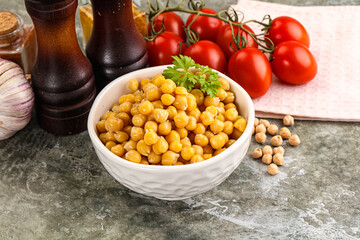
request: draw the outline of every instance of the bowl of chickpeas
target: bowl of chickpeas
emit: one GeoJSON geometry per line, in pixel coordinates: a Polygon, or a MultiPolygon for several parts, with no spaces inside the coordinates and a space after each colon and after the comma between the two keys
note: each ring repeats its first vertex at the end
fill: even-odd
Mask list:
{"type": "Polygon", "coordinates": [[[243,88],[224,74],[218,73],[221,86],[218,93],[215,97],[211,97],[200,90],[199,85],[190,90],[181,86],[177,86],[173,80],[165,78],[162,73],[168,66],[158,66],[135,71],[122,76],[114,80],[101,91],[96,98],[90,111],[88,119],[88,130],[93,146],[98,157],[105,168],[117,181],[126,187],[138,193],[164,200],[176,200],[185,199],[212,189],[224,181],[239,165],[248,150],[251,139],[254,122],[254,107],[251,99],[243,88]]]}

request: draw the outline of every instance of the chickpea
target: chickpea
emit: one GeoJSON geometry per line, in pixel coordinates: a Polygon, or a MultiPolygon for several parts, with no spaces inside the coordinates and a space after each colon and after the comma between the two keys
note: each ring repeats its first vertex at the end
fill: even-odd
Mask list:
{"type": "Polygon", "coordinates": [[[271,175],[275,175],[279,173],[279,170],[277,165],[273,163],[269,165],[267,169],[267,172],[271,175]]]}
{"type": "Polygon", "coordinates": [[[116,155],[120,157],[122,157],[124,155],[125,151],[123,146],[119,144],[112,146],[110,150],[112,152],[116,155]]]}
{"type": "Polygon", "coordinates": [[[219,91],[217,95],[215,96],[218,97],[220,101],[222,101],[227,97],[227,93],[223,88],[219,88],[219,91]]]}
{"type": "Polygon", "coordinates": [[[168,118],[169,114],[169,112],[163,109],[156,108],[153,112],[154,112],[154,117],[157,122],[161,123],[165,122],[168,118]]]}
{"type": "Polygon", "coordinates": [[[291,115],[287,115],[285,116],[284,116],[283,120],[283,124],[286,126],[290,126],[294,125],[294,119],[291,115]]]}
{"type": "Polygon", "coordinates": [[[149,88],[151,89],[145,90],[143,91],[145,91],[145,95],[148,100],[151,101],[159,100],[161,97],[161,90],[157,87],[154,85],[154,87],[149,88]]]}
{"type": "Polygon", "coordinates": [[[144,140],[139,140],[137,143],[136,148],[137,152],[138,152],[142,155],[144,156],[148,156],[150,154],[151,150],[151,146],[147,144],[146,143],[144,140]]]}
{"type": "Polygon", "coordinates": [[[190,92],[191,94],[195,96],[197,105],[199,106],[203,105],[204,100],[204,96],[203,92],[199,89],[192,89],[190,92]]]}
{"type": "MultiPolygon", "coordinates": [[[[238,139],[242,134],[242,132],[235,128],[233,128],[233,131],[231,135],[230,134],[231,138],[236,139],[238,139]]],[[[265,134],[265,138],[266,140],[266,136],[265,134]]]]}
{"type": "Polygon", "coordinates": [[[169,113],[168,118],[168,119],[173,120],[176,114],[177,114],[177,110],[174,106],[170,106],[165,110],[169,113]]]}
{"type": "Polygon", "coordinates": [[[132,162],[136,163],[140,163],[141,159],[141,157],[140,153],[135,150],[132,150],[128,151],[125,155],[125,159],[132,162]]]}
{"type": "Polygon", "coordinates": [[[273,161],[276,165],[280,166],[284,165],[284,158],[282,154],[278,153],[276,153],[273,157],[273,161]]]}
{"type": "Polygon", "coordinates": [[[124,102],[128,102],[133,103],[135,102],[135,96],[132,94],[127,94],[122,96],[119,98],[119,99],[118,103],[121,104],[124,102]]]}
{"type": "Polygon", "coordinates": [[[206,126],[205,128],[204,124],[200,123],[197,123],[196,128],[192,131],[196,134],[204,134],[206,130],[206,126]]]}
{"type": "Polygon", "coordinates": [[[199,154],[194,154],[190,160],[190,162],[191,164],[200,162],[204,161],[204,158],[199,154]]]}
{"type": "Polygon", "coordinates": [[[138,91],[134,92],[135,100],[136,103],[140,103],[145,97],[145,93],[143,91],[137,90],[138,91]]]}
{"type": "Polygon", "coordinates": [[[212,133],[214,132],[209,131],[205,131],[204,135],[209,139],[216,134],[212,133]]]}
{"type": "Polygon", "coordinates": [[[147,119],[148,118],[144,115],[142,114],[137,114],[133,116],[132,121],[133,125],[137,127],[143,127],[147,119]]]}
{"type": "Polygon", "coordinates": [[[115,133],[114,136],[117,142],[122,143],[128,140],[129,139],[129,135],[125,132],[123,131],[119,131],[115,133]]]}
{"type": "MultiPolygon", "coordinates": [[[[226,120],[224,114],[220,113],[220,109],[219,112],[219,113],[216,117],[216,119],[221,120],[219,121],[225,122],[226,120]]],[[[225,109],[224,112],[222,113],[225,113],[225,109]]]]}
{"type": "Polygon", "coordinates": [[[96,124],[96,128],[99,134],[100,133],[105,133],[107,131],[105,127],[105,124],[106,120],[102,120],[100,121],[96,124]]]}
{"type": "Polygon", "coordinates": [[[262,150],[259,148],[255,148],[252,153],[252,157],[255,159],[261,158],[263,154],[262,155],[262,150]]]}
{"type": "Polygon", "coordinates": [[[189,116],[188,125],[187,123],[186,128],[188,131],[192,131],[196,129],[197,125],[197,121],[195,117],[191,116],[189,116]]]}
{"type": "Polygon", "coordinates": [[[278,126],[274,124],[271,124],[267,129],[268,133],[272,135],[276,135],[278,132],[278,126]]]}
{"type": "Polygon", "coordinates": [[[156,75],[152,78],[152,82],[158,87],[160,88],[165,82],[165,78],[162,74],[158,74],[156,75]]]}
{"type": "Polygon", "coordinates": [[[166,79],[164,83],[161,87],[162,92],[166,94],[166,93],[170,94],[175,90],[176,86],[175,82],[170,79],[166,79]]]}
{"type": "Polygon", "coordinates": [[[189,112],[188,115],[188,116],[192,116],[196,118],[197,122],[199,122],[201,113],[199,109],[197,107],[196,109],[189,112]]]}
{"type": "Polygon", "coordinates": [[[160,154],[165,153],[168,149],[169,146],[167,141],[163,138],[165,137],[159,137],[158,141],[154,144],[152,145],[152,149],[156,154],[160,154]]]}
{"type": "Polygon", "coordinates": [[[109,116],[105,121],[105,128],[107,131],[114,132],[119,131],[123,128],[124,124],[122,120],[114,116],[109,116]]]}
{"type": "Polygon", "coordinates": [[[206,107],[211,106],[217,107],[219,105],[220,101],[219,97],[217,97],[211,98],[210,96],[206,96],[204,100],[204,104],[206,107]]]}
{"type": "Polygon", "coordinates": [[[99,136],[100,141],[104,144],[106,144],[106,135],[108,132],[104,133],[101,133],[99,136]]]}
{"type": "Polygon", "coordinates": [[[127,113],[123,112],[121,112],[117,114],[116,117],[121,119],[123,121],[124,125],[125,126],[127,126],[128,125],[130,121],[130,117],[127,113]]]}
{"type": "Polygon", "coordinates": [[[131,150],[136,150],[137,141],[136,143],[135,141],[131,139],[125,143],[123,147],[124,147],[124,148],[127,152],[131,150]]]}
{"type": "Polygon", "coordinates": [[[214,149],[210,146],[212,145],[207,145],[203,147],[203,153],[206,154],[213,154],[214,153],[214,149]]]}
{"type": "Polygon", "coordinates": [[[158,134],[161,135],[167,135],[171,132],[172,128],[171,123],[169,121],[165,121],[167,122],[160,123],[158,127],[158,134]]]}
{"type": "Polygon", "coordinates": [[[271,146],[269,145],[265,145],[262,150],[263,154],[264,154],[268,153],[272,155],[273,154],[273,150],[271,146]]]}
{"type": "Polygon", "coordinates": [[[280,129],[279,134],[283,139],[289,139],[291,137],[291,133],[289,129],[286,127],[284,127],[280,129]]]}
{"type": "Polygon", "coordinates": [[[110,142],[106,142],[105,147],[109,149],[110,151],[112,147],[116,145],[117,144],[113,141],[108,141],[110,142]]]}
{"type": "Polygon", "coordinates": [[[196,134],[195,136],[194,143],[197,145],[204,147],[207,145],[208,145],[209,141],[209,139],[203,134],[196,134]]]}
{"type": "Polygon", "coordinates": [[[189,161],[192,157],[193,156],[195,155],[195,149],[193,147],[189,146],[184,146],[181,151],[181,156],[184,160],[189,161]]]}
{"type": "Polygon", "coordinates": [[[229,135],[231,135],[233,131],[233,123],[230,121],[225,121],[224,123],[224,127],[222,131],[226,134],[229,135]]]}
{"type": "Polygon", "coordinates": [[[272,137],[270,141],[273,146],[277,147],[282,145],[283,141],[282,137],[279,135],[274,135],[276,136],[272,137]]]}
{"type": "Polygon", "coordinates": [[[230,85],[227,79],[221,77],[217,80],[220,82],[222,88],[227,91],[230,90],[230,85]]]}
{"type": "Polygon", "coordinates": [[[160,101],[162,100],[155,100],[157,101],[153,101],[152,104],[154,108],[164,109],[164,106],[162,102],[160,101]]]}
{"type": "Polygon", "coordinates": [[[140,127],[134,127],[136,126],[132,127],[130,135],[131,139],[135,141],[136,142],[144,138],[144,133],[145,135],[144,129],[140,127]]]}
{"type": "Polygon", "coordinates": [[[179,111],[181,112],[178,112],[174,118],[175,126],[178,128],[184,128],[188,125],[189,121],[189,115],[188,117],[184,111],[179,111]]]}
{"type": "Polygon", "coordinates": [[[222,148],[225,145],[226,141],[226,140],[223,135],[219,134],[217,135],[215,135],[210,138],[210,143],[213,148],[217,150],[218,149],[222,148]]]}
{"type": "Polygon", "coordinates": [[[174,151],[172,152],[179,153],[182,149],[182,144],[179,142],[174,141],[172,142],[171,142],[169,146],[169,150],[174,151]]]}
{"type": "Polygon", "coordinates": [[[261,132],[260,133],[256,133],[255,136],[256,143],[257,142],[261,144],[264,144],[266,140],[266,134],[261,132]]]}
{"type": "Polygon", "coordinates": [[[299,136],[295,134],[293,135],[289,138],[289,143],[291,146],[295,146],[299,145],[301,141],[300,140],[299,136]]]}
{"type": "Polygon", "coordinates": [[[180,142],[184,148],[186,146],[191,146],[192,145],[190,139],[187,137],[186,137],[182,139],[181,138],[180,142]]]}
{"type": "Polygon", "coordinates": [[[177,161],[180,155],[171,151],[169,151],[165,152],[162,156],[162,160],[161,161],[162,165],[172,165],[176,164],[177,161]]]}
{"type": "Polygon", "coordinates": [[[240,131],[240,132],[244,132],[246,127],[247,123],[245,119],[243,117],[239,116],[237,120],[234,123],[234,127],[240,131]]]}
{"type": "Polygon", "coordinates": [[[148,158],[147,158],[149,163],[153,164],[157,164],[160,163],[161,159],[161,155],[157,154],[153,151],[151,151],[148,156],[148,158]]]}
{"type": "Polygon", "coordinates": [[[233,92],[229,91],[227,91],[227,97],[223,100],[224,104],[226,104],[233,103],[235,100],[235,96],[233,92]]]}
{"type": "Polygon", "coordinates": [[[151,113],[154,109],[154,107],[152,103],[150,101],[146,100],[142,102],[139,106],[139,112],[142,114],[147,115],[151,113]]]}
{"type": "Polygon", "coordinates": [[[128,85],[131,91],[133,92],[137,91],[139,87],[139,83],[138,83],[137,79],[130,79],[128,83],[128,85]]]}
{"type": "Polygon", "coordinates": [[[266,155],[265,153],[262,157],[262,162],[266,164],[271,164],[272,162],[272,155],[268,153],[266,155]]]}
{"type": "Polygon", "coordinates": [[[173,104],[174,100],[175,102],[175,97],[170,94],[163,94],[161,97],[161,101],[164,105],[168,106],[172,104],[173,104]]]}
{"type": "Polygon", "coordinates": [[[211,106],[207,107],[206,107],[205,111],[209,112],[215,116],[218,114],[218,110],[217,107],[211,106]]]}
{"type": "Polygon", "coordinates": [[[237,141],[235,139],[231,139],[227,141],[225,145],[226,148],[228,148],[237,141]]]}
{"type": "Polygon", "coordinates": [[[212,154],[203,154],[202,156],[204,160],[210,159],[212,156],[212,154]]]}
{"type": "Polygon", "coordinates": [[[130,110],[130,114],[133,116],[138,115],[136,114],[140,114],[139,108],[140,104],[138,103],[134,103],[131,108],[130,110]]]}
{"type": "Polygon", "coordinates": [[[108,132],[106,133],[105,134],[105,142],[112,141],[116,142],[116,140],[114,136],[114,133],[112,132],[108,132]]]}
{"type": "Polygon", "coordinates": [[[259,124],[263,124],[267,129],[270,125],[270,122],[268,120],[264,119],[260,119],[259,122],[259,124]]]}
{"type": "Polygon", "coordinates": [[[110,111],[108,111],[102,115],[100,119],[101,120],[106,120],[111,114],[115,114],[114,115],[116,114],[110,111]]]}
{"type": "Polygon", "coordinates": [[[176,95],[175,100],[173,103],[173,105],[176,109],[181,110],[186,110],[188,108],[188,104],[187,100],[188,102],[186,95],[176,95]]]}
{"type": "Polygon", "coordinates": [[[188,93],[187,89],[185,87],[179,86],[175,88],[175,94],[187,95],[188,93]]]}
{"type": "Polygon", "coordinates": [[[255,131],[257,133],[262,133],[266,134],[266,127],[262,124],[260,124],[256,126],[255,131]]]}
{"type": "Polygon", "coordinates": [[[255,117],[254,122],[254,127],[257,127],[255,126],[259,125],[259,119],[255,117]]]}
{"type": "Polygon", "coordinates": [[[197,104],[195,96],[191,95],[193,94],[189,94],[186,96],[187,100],[188,106],[187,110],[189,111],[193,111],[193,110],[197,109],[197,104]]]}
{"type": "Polygon", "coordinates": [[[144,129],[145,131],[149,130],[153,130],[155,132],[159,131],[158,130],[158,126],[156,122],[154,121],[147,121],[145,124],[144,129]]]}
{"type": "Polygon", "coordinates": [[[221,121],[217,119],[216,118],[212,124],[210,124],[210,128],[213,133],[216,134],[221,133],[219,132],[223,131],[224,127],[224,122],[221,121]]]}
{"type": "Polygon", "coordinates": [[[203,155],[203,148],[201,146],[197,145],[192,145],[192,146],[194,149],[196,154],[203,155]]]}
{"type": "Polygon", "coordinates": [[[150,129],[151,130],[146,130],[144,137],[144,142],[148,145],[152,145],[158,142],[159,138],[159,137],[154,130],[150,129]]]}
{"type": "Polygon", "coordinates": [[[219,149],[214,152],[214,156],[215,156],[221,153],[226,150],[226,148],[223,148],[219,149]]]}
{"type": "Polygon", "coordinates": [[[237,119],[238,115],[238,111],[234,108],[231,108],[225,111],[225,119],[229,121],[235,122],[237,119]]]}
{"type": "Polygon", "coordinates": [[[283,147],[281,146],[277,147],[276,146],[273,150],[274,155],[275,154],[279,153],[283,155],[284,155],[285,151],[283,147]]]}
{"type": "Polygon", "coordinates": [[[206,126],[207,126],[211,124],[215,121],[215,118],[213,114],[207,111],[203,111],[205,112],[201,113],[200,118],[201,122],[206,126]]]}
{"type": "Polygon", "coordinates": [[[174,130],[170,130],[172,131],[165,137],[167,142],[170,144],[175,141],[176,142],[180,142],[180,136],[178,132],[174,130]]]}
{"type": "Polygon", "coordinates": [[[151,80],[146,78],[144,80],[143,78],[140,82],[140,86],[142,90],[146,84],[151,82],[151,80]]]}
{"type": "Polygon", "coordinates": [[[149,165],[149,160],[148,162],[147,158],[143,157],[142,158],[139,164],[148,165],[149,165]]]}
{"type": "Polygon", "coordinates": [[[236,105],[233,103],[229,103],[225,105],[224,108],[226,110],[230,109],[231,108],[235,108],[236,110],[236,105]]]}

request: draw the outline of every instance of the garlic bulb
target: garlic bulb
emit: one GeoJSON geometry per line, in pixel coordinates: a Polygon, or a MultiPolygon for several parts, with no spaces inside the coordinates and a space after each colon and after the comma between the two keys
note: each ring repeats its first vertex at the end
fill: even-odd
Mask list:
{"type": "Polygon", "coordinates": [[[34,103],[34,94],[32,89],[25,77],[23,70],[16,64],[10,61],[6,60],[0,58],[0,141],[9,138],[27,125],[31,118],[31,114],[34,103]]]}

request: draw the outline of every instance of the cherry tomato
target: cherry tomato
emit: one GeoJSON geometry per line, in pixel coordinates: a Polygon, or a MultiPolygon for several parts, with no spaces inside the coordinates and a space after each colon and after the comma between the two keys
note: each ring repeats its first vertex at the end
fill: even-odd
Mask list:
{"type": "Polygon", "coordinates": [[[274,44],[275,46],[282,42],[286,41],[290,41],[293,40],[301,43],[308,47],[310,46],[310,40],[309,35],[304,27],[300,22],[293,18],[285,16],[281,16],[274,19],[273,20],[268,33],[267,35],[271,40],[274,44]]]}
{"type": "Polygon", "coordinates": [[[228,63],[228,73],[231,78],[244,88],[251,98],[256,98],[264,95],[268,90],[270,86],[272,79],[272,73],[270,64],[267,58],[261,51],[256,48],[242,48],[234,53],[231,57],[228,63]]]}
{"type": "MultiPolygon", "coordinates": [[[[167,13],[162,13],[157,16],[154,20],[153,22],[155,31],[157,32],[161,30],[162,25],[164,20],[164,30],[172,32],[178,35],[183,39],[186,39],[186,35],[184,29],[184,23],[180,16],[173,12],[165,12],[167,13]]],[[[150,37],[151,33],[151,25],[152,24],[148,23],[148,34],[150,37]]]]}
{"type": "Polygon", "coordinates": [[[226,71],[227,62],[225,54],[223,52],[220,47],[213,42],[206,40],[200,40],[202,41],[197,42],[192,45],[189,46],[185,52],[184,55],[191,57],[195,62],[202,65],[206,65],[213,69],[217,70],[221,72],[225,73],[226,71]]]}
{"type": "Polygon", "coordinates": [[[182,38],[179,36],[171,32],[166,31],[156,37],[153,41],[147,41],[147,47],[149,59],[149,66],[153,66],[168,64],[172,64],[173,60],[172,56],[178,55],[184,53],[187,47],[182,38]]]}
{"type": "Polygon", "coordinates": [[[283,42],[276,46],[274,51],[272,55],[273,61],[271,61],[271,65],[273,73],[281,80],[288,83],[293,84],[302,84],[310,81],[316,76],[317,72],[317,63],[314,57],[307,47],[302,44],[295,41],[286,41],[288,42],[283,42]]]}
{"type": "MultiPolygon", "coordinates": [[[[190,28],[194,30],[199,36],[200,41],[201,40],[209,40],[215,42],[217,34],[220,29],[224,24],[224,22],[218,19],[211,17],[202,16],[198,16],[195,21],[191,24],[190,28]]],[[[188,26],[193,20],[197,15],[193,14],[191,14],[188,18],[186,22],[186,26],[188,26]]],[[[217,12],[213,10],[208,8],[203,8],[205,9],[200,10],[205,13],[216,14],[217,12]]]]}
{"type": "MultiPolygon", "coordinates": [[[[229,59],[234,52],[236,52],[237,47],[233,40],[231,26],[228,24],[226,24],[222,27],[221,27],[217,35],[216,42],[222,49],[224,52],[227,58],[229,59]]],[[[258,45],[252,38],[249,34],[245,32],[239,27],[235,27],[233,26],[235,38],[237,35],[239,31],[240,38],[242,35],[246,39],[247,45],[246,43],[246,47],[253,47],[257,49],[258,45]]],[[[252,29],[246,25],[244,25],[244,28],[253,33],[254,33],[252,29]]]]}

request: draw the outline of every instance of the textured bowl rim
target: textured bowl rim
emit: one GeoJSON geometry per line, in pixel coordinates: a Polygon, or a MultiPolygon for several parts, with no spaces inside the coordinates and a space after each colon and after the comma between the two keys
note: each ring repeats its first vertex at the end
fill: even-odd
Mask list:
{"type": "Polygon", "coordinates": [[[119,82],[122,81],[128,80],[134,76],[146,72],[161,72],[169,66],[174,66],[172,65],[162,65],[160,66],[150,67],[134,71],[121,76],[115,79],[102,89],[96,98],[90,110],[87,123],[88,133],[95,148],[97,147],[108,158],[114,160],[118,160],[119,165],[127,165],[127,167],[137,168],[143,170],[158,171],[162,169],[169,172],[188,171],[190,167],[192,169],[202,168],[217,163],[222,157],[234,149],[245,143],[247,137],[252,135],[252,131],[254,123],[255,113],[252,100],[246,91],[237,83],[229,77],[222,73],[217,71],[220,77],[226,78],[231,83],[231,87],[236,87],[244,96],[246,100],[246,103],[249,107],[248,111],[249,115],[247,119],[247,125],[242,135],[228,148],[223,152],[205,161],[199,162],[195,164],[165,166],[161,165],[145,165],[131,162],[114,154],[106,148],[104,144],[100,140],[93,126],[93,122],[95,110],[101,103],[102,98],[106,95],[107,91],[119,82]]]}

